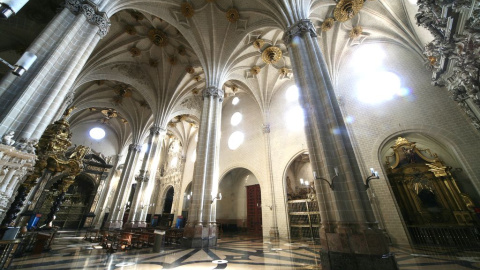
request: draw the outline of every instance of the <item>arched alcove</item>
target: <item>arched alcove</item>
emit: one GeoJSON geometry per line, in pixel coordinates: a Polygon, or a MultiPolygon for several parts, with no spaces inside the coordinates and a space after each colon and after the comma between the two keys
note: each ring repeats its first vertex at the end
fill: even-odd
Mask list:
{"type": "MultiPolygon", "coordinates": [[[[97,189],[95,182],[89,175],[82,173],[77,176],[73,184],[68,189],[65,196],[65,199],[62,204],[59,211],[55,215],[55,220],[52,222],[54,226],[66,229],[79,229],[83,227],[86,215],[90,212],[91,208],[97,189]]],[[[39,208],[38,212],[43,215],[38,224],[43,225],[48,213],[49,213],[54,201],[58,195],[58,182],[54,182],[51,186],[47,186],[42,195],[45,198],[42,205],[39,208]]]]}
{"type": "Polygon", "coordinates": [[[285,186],[285,190],[287,201],[287,207],[289,223],[289,230],[291,239],[318,239],[319,237],[320,217],[318,203],[316,195],[309,155],[309,152],[302,152],[292,159],[288,165],[284,176],[285,186]]]}
{"type": "Polygon", "coordinates": [[[219,186],[219,191],[222,195],[222,199],[217,201],[217,222],[220,229],[223,233],[227,233],[238,234],[247,231],[249,235],[262,236],[262,216],[261,193],[259,182],[255,175],[247,169],[243,168],[235,168],[227,173],[221,180],[219,186]]]}
{"type": "Polygon", "coordinates": [[[444,145],[427,135],[416,133],[408,133],[389,140],[384,145],[380,151],[381,161],[384,165],[388,182],[412,244],[416,245],[455,246],[478,246],[479,241],[478,228],[479,220],[475,213],[475,205],[478,205],[478,194],[466,175],[462,173],[462,164],[458,162],[448,145],[444,145]]]}

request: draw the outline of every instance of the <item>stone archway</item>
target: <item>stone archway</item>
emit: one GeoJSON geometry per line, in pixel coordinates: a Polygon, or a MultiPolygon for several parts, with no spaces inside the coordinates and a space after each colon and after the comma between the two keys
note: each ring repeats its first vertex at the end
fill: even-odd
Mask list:
{"type": "Polygon", "coordinates": [[[284,177],[287,200],[287,206],[289,226],[289,230],[291,239],[319,239],[320,217],[318,203],[316,197],[316,195],[309,155],[308,152],[303,152],[294,157],[288,165],[284,177]]]}
{"type": "Polygon", "coordinates": [[[398,137],[396,140],[392,139],[381,151],[388,182],[402,217],[404,225],[412,243],[416,245],[453,246],[479,246],[480,236],[477,232],[479,221],[475,214],[475,206],[479,204],[472,197],[479,195],[468,189],[469,195],[464,188],[469,186],[467,181],[459,181],[461,177],[458,166],[460,166],[448,152],[448,148],[441,145],[432,139],[418,134],[409,134],[404,137],[398,137]],[[414,142],[414,140],[419,139],[419,143],[414,142]]]}
{"type": "Polygon", "coordinates": [[[262,213],[261,190],[259,182],[255,175],[250,170],[243,168],[235,168],[224,175],[219,184],[219,193],[222,194],[222,199],[217,201],[216,214],[217,224],[221,233],[237,235],[235,234],[247,233],[252,236],[262,236],[262,213]]]}

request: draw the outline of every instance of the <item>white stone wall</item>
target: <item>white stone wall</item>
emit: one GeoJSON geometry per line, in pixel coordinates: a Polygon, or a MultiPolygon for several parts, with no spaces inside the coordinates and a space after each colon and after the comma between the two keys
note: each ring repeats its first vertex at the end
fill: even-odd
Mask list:
{"type": "MultiPolygon", "coordinates": [[[[340,70],[337,94],[341,101],[344,117],[348,117],[350,123],[348,125],[353,137],[361,167],[367,175],[369,167],[374,167],[379,171],[381,180],[371,181],[372,191],[378,200],[378,204],[385,223],[386,229],[390,236],[393,243],[406,244],[408,241],[401,218],[391,191],[385,179],[385,162],[381,158],[380,150],[385,147],[385,143],[401,135],[412,133],[418,133],[428,136],[437,141],[458,161],[458,166],[462,167],[465,173],[465,178],[469,179],[478,196],[480,171],[478,164],[478,153],[480,149],[480,134],[470,124],[460,109],[449,99],[446,89],[435,87],[429,84],[429,78],[431,74],[424,66],[420,57],[410,51],[391,44],[382,44],[379,48],[385,51],[385,58],[382,62],[382,69],[396,73],[401,79],[402,87],[408,88],[412,92],[404,97],[398,97],[376,104],[371,104],[360,102],[355,93],[357,84],[367,67],[362,69],[354,65],[354,61],[346,61],[340,70]]],[[[369,45],[358,45],[358,49],[369,45]]],[[[351,50],[354,57],[357,50],[351,50]]],[[[354,58],[345,57],[350,60],[354,58]]]]}

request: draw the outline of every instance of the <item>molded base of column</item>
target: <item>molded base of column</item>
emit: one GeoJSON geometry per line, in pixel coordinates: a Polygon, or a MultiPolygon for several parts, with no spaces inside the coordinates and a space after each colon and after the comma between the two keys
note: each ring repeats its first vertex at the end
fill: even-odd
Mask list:
{"type": "Polygon", "coordinates": [[[273,241],[278,241],[279,239],[279,234],[278,227],[271,227],[270,231],[269,232],[270,240],[273,241]]]}
{"type": "Polygon", "coordinates": [[[326,232],[322,229],[320,232],[321,248],[321,261],[323,270],[361,270],[365,269],[374,270],[399,270],[394,255],[390,253],[385,237],[380,230],[368,229],[362,232],[354,232],[354,230],[337,227],[336,232],[326,232]]]}
{"type": "Polygon", "coordinates": [[[187,224],[184,229],[184,236],[181,240],[181,244],[186,248],[203,248],[216,246],[217,242],[217,228],[216,224],[202,225],[201,224],[195,225],[187,224]]]}
{"type": "Polygon", "coordinates": [[[123,224],[123,222],[121,221],[109,221],[111,222],[106,222],[104,226],[105,229],[121,229],[123,224]]]}
{"type": "Polygon", "coordinates": [[[125,224],[125,228],[145,228],[147,225],[148,224],[144,221],[131,221],[125,224]]]}

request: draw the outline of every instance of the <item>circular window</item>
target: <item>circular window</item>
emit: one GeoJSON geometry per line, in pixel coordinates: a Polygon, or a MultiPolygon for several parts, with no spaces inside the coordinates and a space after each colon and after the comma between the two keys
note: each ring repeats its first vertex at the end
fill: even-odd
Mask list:
{"type": "Polygon", "coordinates": [[[228,145],[231,150],[235,150],[236,149],[243,143],[244,139],[244,135],[242,132],[238,131],[232,133],[228,141],[228,145]]]}
{"type": "Polygon", "coordinates": [[[242,114],[238,112],[236,112],[232,115],[231,120],[231,125],[235,126],[239,124],[241,122],[242,118],[242,114]]]}
{"type": "Polygon", "coordinates": [[[97,128],[92,128],[89,133],[90,137],[94,139],[99,140],[104,138],[106,134],[104,130],[104,129],[96,127],[97,128]]]}
{"type": "Polygon", "coordinates": [[[239,98],[238,97],[234,97],[232,101],[232,104],[235,105],[239,103],[239,98]]]}

